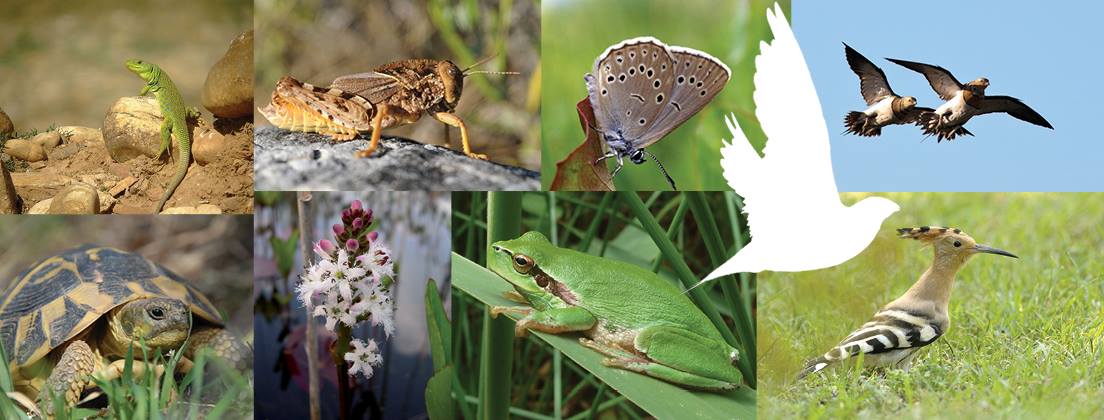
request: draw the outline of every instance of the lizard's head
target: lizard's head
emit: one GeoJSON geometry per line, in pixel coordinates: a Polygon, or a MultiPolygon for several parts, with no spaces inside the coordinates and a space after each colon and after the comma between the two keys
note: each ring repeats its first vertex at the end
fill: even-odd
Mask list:
{"type": "Polygon", "coordinates": [[[149,80],[155,73],[156,66],[151,63],[138,59],[129,59],[125,64],[128,69],[140,77],[145,80],[149,80]]]}

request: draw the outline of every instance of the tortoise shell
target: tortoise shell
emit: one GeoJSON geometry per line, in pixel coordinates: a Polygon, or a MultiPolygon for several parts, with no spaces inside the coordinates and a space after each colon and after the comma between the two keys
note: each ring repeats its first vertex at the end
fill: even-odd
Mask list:
{"type": "Polygon", "coordinates": [[[184,279],[168,269],[137,254],[95,245],[83,245],[40,261],[22,273],[0,298],[0,341],[12,367],[23,367],[31,365],[44,357],[52,350],[78,335],[115,307],[140,298],[163,297],[178,299],[188,304],[194,316],[220,327],[224,326],[224,322],[210,301],[184,279]]]}

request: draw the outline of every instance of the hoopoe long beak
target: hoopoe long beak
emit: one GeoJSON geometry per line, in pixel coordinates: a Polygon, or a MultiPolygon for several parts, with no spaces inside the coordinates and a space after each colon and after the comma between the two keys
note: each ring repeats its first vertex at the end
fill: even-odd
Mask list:
{"type": "Polygon", "coordinates": [[[1017,256],[1007,251],[995,248],[985,245],[978,244],[975,247],[976,252],[982,253],[986,253],[1000,255],[1014,258],[1018,258],[1017,256]]]}

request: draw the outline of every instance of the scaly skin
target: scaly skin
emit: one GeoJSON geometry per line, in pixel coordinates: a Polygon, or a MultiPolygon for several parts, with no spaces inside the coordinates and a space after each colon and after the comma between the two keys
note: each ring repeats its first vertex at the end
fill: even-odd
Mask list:
{"type": "Polygon", "coordinates": [[[167,201],[185,177],[190,163],[191,156],[190,151],[191,141],[187,121],[188,111],[178,90],[168,75],[161,70],[157,65],[137,59],[131,59],[126,62],[127,68],[147,82],[139,95],[143,95],[152,92],[160,106],[164,118],[161,128],[162,141],[157,157],[167,152],[171,153],[171,140],[170,133],[177,138],[178,151],[176,173],[162,197],[155,212],[160,213],[167,201]]]}

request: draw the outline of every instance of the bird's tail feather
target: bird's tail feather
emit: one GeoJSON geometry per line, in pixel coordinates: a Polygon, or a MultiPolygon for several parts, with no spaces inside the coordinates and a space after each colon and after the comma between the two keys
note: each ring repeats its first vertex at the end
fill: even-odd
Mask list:
{"type": "Polygon", "coordinates": [[[869,126],[872,122],[869,116],[862,112],[856,111],[846,113],[844,120],[844,124],[846,128],[845,134],[854,134],[860,136],[869,137],[878,136],[881,132],[881,128],[875,125],[873,126],[869,126]]]}
{"type": "Polygon", "coordinates": [[[830,361],[823,356],[818,357],[809,361],[806,365],[798,374],[796,378],[797,380],[801,380],[810,374],[818,372],[824,369],[830,365],[830,361]]]}

